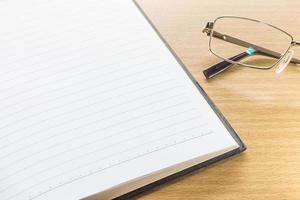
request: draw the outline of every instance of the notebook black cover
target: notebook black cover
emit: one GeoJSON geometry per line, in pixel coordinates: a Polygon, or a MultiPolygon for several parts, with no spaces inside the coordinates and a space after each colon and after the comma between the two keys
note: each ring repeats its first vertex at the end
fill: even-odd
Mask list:
{"type": "Polygon", "coordinates": [[[165,40],[138,4],[135,0],[133,0],[134,3],[158,35],[163,42],[173,55],[177,61],[182,67],[193,83],[195,84],[199,91],[203,96],[217,115],[232,136],[239,145],[239,148],[236,149],[206,161],[198,164],[186,169],[176,173],[154,182],[144,186],[136,190],[130,192],[119,197],[115,198],[115,200],[121,200],[128,199],[139,194],[152,189],[160,185],[192,172],[201,168],[203,168],[232,156],[240,153],[246,150],[246,146],[241,140],[235,131],[228,122],[206,93],[196,80],[193,77],[179,58],[165,40]]]}

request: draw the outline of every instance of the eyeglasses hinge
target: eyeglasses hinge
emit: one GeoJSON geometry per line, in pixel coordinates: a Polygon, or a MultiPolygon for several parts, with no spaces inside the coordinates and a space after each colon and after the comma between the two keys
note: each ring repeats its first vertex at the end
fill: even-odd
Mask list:
{"type": "Polygon", "coordinates": [[[208,22],[202,32],[208,34],[206,35],[210,35],[211,32],[214,24],[213,22],[208,22]]]}
{"type": "Polygon", "coordinates": [[[292,41],[292,44],[293,46],[300,45],[300,42],[294,41],[292,41]]]}

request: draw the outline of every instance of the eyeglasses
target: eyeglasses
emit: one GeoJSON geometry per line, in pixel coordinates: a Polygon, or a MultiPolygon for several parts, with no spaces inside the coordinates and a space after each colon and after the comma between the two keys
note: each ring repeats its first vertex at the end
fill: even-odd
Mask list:
{"type": "Polygon", "coordinates": [[[209,36],[209,50],[216,56],[223,60],[223,61],[208,68],[203,71],[204,74],[207,79],[211,78],[236,64],[240,66],[263,70],[270,69],[276,67],[276,72],[281,73],[287,67],[289,63],[300,64],[300,59],[293,58],[294,52],[291,47],[300,44],[299,42],[295,41],[291,35],[283,30],[274,26],[257,20],[242,17],[228,16],[222,16],[214,20],[214,22],[208,22],[203,31],[205,33],[209,36]]]}

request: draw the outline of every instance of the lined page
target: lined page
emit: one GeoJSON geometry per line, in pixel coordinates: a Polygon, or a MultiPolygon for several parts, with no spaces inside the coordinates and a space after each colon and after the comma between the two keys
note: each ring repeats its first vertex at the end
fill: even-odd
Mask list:
{"type": "Polygon", "coordinates": [[[106,191],[118,185],[174,165],[202,156],[216,152],[233,150],[238,146],[181,67],[131,0],[30,0],[24,1],[18,0],[4,1],[0,1],[0,171],[0,195],[2,200],[26,200],[79,199],[102,191],[106,191]]]}

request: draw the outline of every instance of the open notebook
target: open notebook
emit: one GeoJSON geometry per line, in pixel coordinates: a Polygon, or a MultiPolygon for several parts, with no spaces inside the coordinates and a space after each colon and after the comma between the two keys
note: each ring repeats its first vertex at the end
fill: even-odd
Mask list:
{"type": "Polygon", "coordinates": [[[200,87],[181,64],[132,0],[2,0],[0,4],[0,163],[0,200],[7,200],[69,200],[86,198],[95,199],[109,199],[121,196],[125,198],[184,174],[242,151],[246,148],[200,87]]]}

